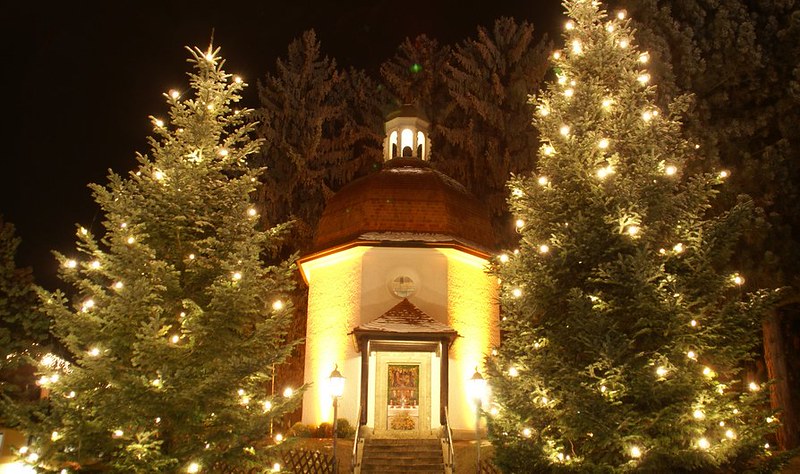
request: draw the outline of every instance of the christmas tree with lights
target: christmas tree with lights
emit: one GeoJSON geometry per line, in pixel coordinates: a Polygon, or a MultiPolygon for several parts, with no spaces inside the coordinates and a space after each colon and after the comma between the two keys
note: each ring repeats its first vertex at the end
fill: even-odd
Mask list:
{"type": "Polygon", "coordinates": [[[637,50],[632,29],[623,11],[610,18],[594,0],[568,0],[564,50],[552,55],[556,79],[536,100],[535,122],[542,139],[537,174],[512,178],[510,203],[521,238],[519,250],[498,257],[497,270],[502,282],[503,343],[488,364],[494,400],[489,419],[489,434],[496,448],[495,463],[506,472],[740,472],[757,467],[765,472],[780,464],[782,456],[772,454],[767,435],[775,430],[779,419],[766,408],[765,388],[748,378],[742,369],[759,345],[760,316],[775,300],[777,291],[747,291],[745,278],[727,266],[738,238],[749,219],[751,206],[745,199],[722,215],[708,216],[709,203],[729,172],[691,175],[687,170],[696,146],[682,138],[680,118],[688,99],[680,98],[665,111],[656,107],[647,67],[648,54],[637,50]]]}
{"type": "Polygon", "coordinates": [[[282,300],[293,289],[293,264],[265,265],[261,259],[276,247],[283,227],[261,231],[256,228],[260,212],[249,203],[261,170],[248,167],[247,158],[258,150],[260,142],[251,138],[254,125],[247,120],[249,111],[236,109],[244,83],[241,78],[224,73],[218,48],[205,51],[191,49],[190,89],[165,93],[169,109],[169,119],[154,118],[149,155],[138,155],[138,167],[126,177],[111,172],[107,186],[92,185],[93,194],[105,217],[100,237],[84,227],[78,228],[76,255],[58,255],[61,279],[75,290],[71,299],[58,292],[43,295],[43,308],[53,318],[54,334],[66,350],[65,363],[41,365],[40,383],[49,395],[42,410],[32,414],[33,443],[27,447],[26,460],[44,470],[64,472],[104,469],[119,472],[225,472],[273,465],[275,455],[271,422],[297,406],[297,397],[270,394],[272,368],[283,361],[294,347],[284,337],[292,306],[282,300]]]}

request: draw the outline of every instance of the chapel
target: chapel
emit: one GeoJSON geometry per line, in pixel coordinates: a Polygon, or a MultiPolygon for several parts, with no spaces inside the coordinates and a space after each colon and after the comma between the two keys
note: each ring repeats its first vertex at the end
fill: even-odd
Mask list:
{"type": "Polygon", "coordinates": [[[483,360],[499,343],[499,317],[497,279],[486,272],[494,239],[487,208],[456,181],[430,166],[429,119],[409,105],[388,116],[385,124],[384,161],[382,170],[347,184],[328,201],[316,231],[312,252],[299,260],[299,267],[309,288],[304,382],[311,384],[303,397],[302,422],[315,425],[334,420],[329,378],[335,369],[345,378],[343,394],[338,400],[338,416],[367,431],[371,437],[437,437],[449,413],[449,424],[455,436],[464,436],[475,431],[475,404],[467,389],[467,382],[478,371],[483,372],[483,360]]]}

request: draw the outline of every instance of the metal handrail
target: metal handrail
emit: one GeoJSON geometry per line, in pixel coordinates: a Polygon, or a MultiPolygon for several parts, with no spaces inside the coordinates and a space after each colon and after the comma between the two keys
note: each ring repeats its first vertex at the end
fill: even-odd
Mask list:
{"type": "Polygon", "coordinates": [[[358,464],[357,458],[358,454],[358,450],[359,440],[361,434],[361,430],[362,422],[361,424],[362,416],[362,410],[359,404],[358,413],[359,413],[354,438],[353,451],[351,461],[351,472],[354,472],[356,467],[358,464]]]}
{"type": "Polygon", "coordinates": [[[451,467],[451,472],[455,472],[455,459],[452,432],[450,424],[448,407],[445,405],[445,425],[446,437],[448,448],[448,463],[451,467]]]}

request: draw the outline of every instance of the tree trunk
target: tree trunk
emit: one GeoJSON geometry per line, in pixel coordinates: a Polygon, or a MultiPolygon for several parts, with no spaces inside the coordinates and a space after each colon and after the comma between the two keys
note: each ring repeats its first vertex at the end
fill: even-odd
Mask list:
{"type": "Polygon", "coordinates": [[[800,446],[800,421],[793,397],[788,368],[789,362],[782,314],[779,308],[771,312],[764,320],[762,325],[764,338],[764,356],[769,378],[775,382],[770,387],[770,398],[772,409],[780,410],[779,417],[781,425],[777,432],[777,440],[781,449],[790,449],[800,446]]]}

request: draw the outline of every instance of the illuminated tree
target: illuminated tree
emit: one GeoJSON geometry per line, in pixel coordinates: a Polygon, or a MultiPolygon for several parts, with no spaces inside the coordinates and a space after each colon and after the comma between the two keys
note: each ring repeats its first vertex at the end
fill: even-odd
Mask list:
{"type": "Polygon", "coordinates": [[[250,138],[254,127],[246,118],[248,111],[234,109],[245,83],[223,71],[218,49],[191,50],[190,90],[166,93],[170,118],[154,119],[149,155],[138,155],[139,166],[126,177],[111,172],[107,186],[92,185],[94,196],[104,215],[102,235],[78,228],[76,255],[58,255],[62,280],[74,289],[74,299],[57,292],[43,296],[44,309],[53,319],[55,335],[68,352],[69,368],[60,371],[43,366],[41,382],[50,395],[46,408],[28,430],[36,436],[29,452],[37,454],[39,468],[50,470],[112,469],[117,472],[219,472],[265,465],[274,455],[268,438],[271,420],[296,406],[296,397],[269,396],[270,367],[283,361],[294,346],[283,339],[292,308],[280,300],[293,289],[292,264],[265,266],[260,257],[276,246],[283,227],[257,231],[258,213],[249,202],[260,170],[248,167],[247,158],[258,150],[260,143],[250,138]]]}
{"type": "Polygon", "coordinates": [[[777,298],[777,292],[764,290],[745,295],[741,287],[745,278],[729,267],[732,252],[750,217],[752,205],[746,199],[718,217],[706,213],[727,172],[692,174],[689,166],[695,147],[683,138],[678,116],[685,109],[686,99],[681,97],[664,110],[657,107],[646,66],[649,56],[635,47],[633,33],[623,12],[611,19],[591,0],[570,0],[565,3],[570,19],[563,37],[567,48],[554,54],[556,78],[537,99],[535,122],[542,140],[537,174],[512,178],[510,203],[521,237],[519,252],[499,256],[498,271],[503,282],[503,343],[488,364],[496,403],[488,423],[498,466],[509,472],[717,472],[740,472],[756,466],[766,471],[779,465],[783,457],[771,454],[765,435],[775,430],[777,420],[765,407],[764,387],[742,376],[741,367],[757,350],[761,316],[777,298]]]}

